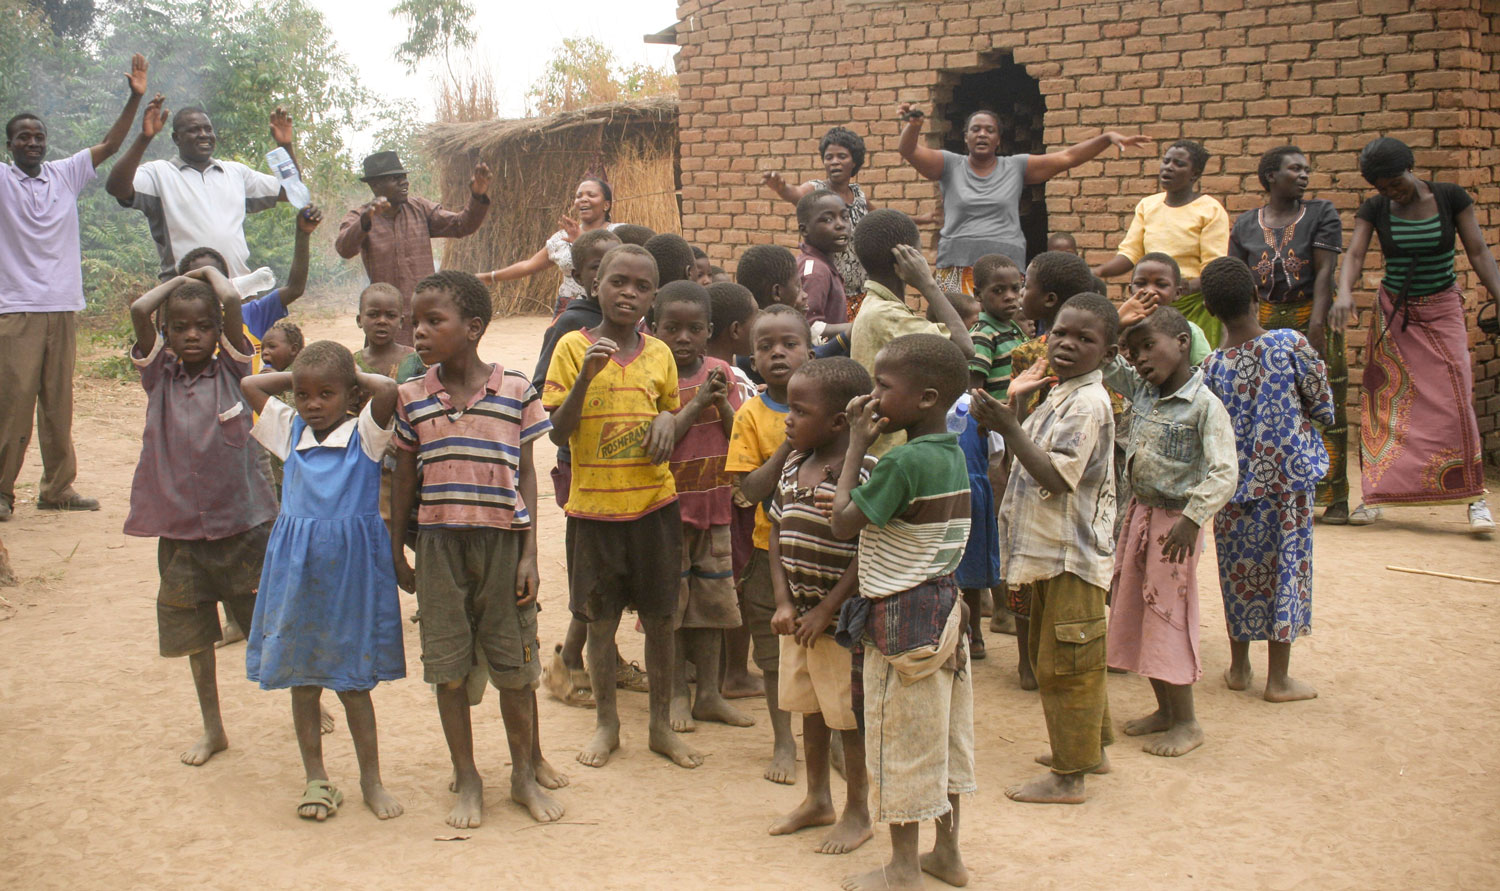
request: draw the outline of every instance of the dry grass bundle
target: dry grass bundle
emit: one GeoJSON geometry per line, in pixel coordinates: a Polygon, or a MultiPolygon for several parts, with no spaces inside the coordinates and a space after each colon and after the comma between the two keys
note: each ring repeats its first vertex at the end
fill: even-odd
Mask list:
{"type": "MultiPolygon", "coordinates": [[[[442,195],[450,207],[462,205],[473,165],[485,160],[494,172],[490,212],[483,226],[469,238],[444,241],[443,267],[477,272],[500,268],[533,255],[557,229],[560,216],[571,213],[573,194],[581,178],[598,175],[610,183],[614,194],[612,220],[647,226],[659,232],[680,232],[676,163],[677,146],[676,101],[668,96],[589,107],[548,117],[431,125],[424,135],[430,156],[437,159],[442,195]]],[[[533,277],[496,286],[495,305],[498,316],[552,311],[562,273],[554,267],[533,277]]]]}

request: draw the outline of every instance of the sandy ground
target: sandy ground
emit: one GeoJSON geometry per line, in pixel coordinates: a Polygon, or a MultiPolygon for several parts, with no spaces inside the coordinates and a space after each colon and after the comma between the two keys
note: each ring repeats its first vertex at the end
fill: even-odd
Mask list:
{"type": "MultiPolygon", "coordinates": [[[[592,728],[593,713],[541,700],[542,743],[550,759],[572,776],[564,822],[539,827],[507,799],[507,752],[494,694],[474,712],[478,759],[489,784],[486,822],[465,841],[447,841],[448,763],[432,695],[421,682],[416,627],[405,625],[409,678],[376,691],[386,785],[406,806],[405,816],[383,824],[361,806],[351,744],[332,696],[340,729],[325,739],[328,768],[350,797],[338,817],[316,826],[294,816],[303,783],[285,692],[261,692],[243,679],[243,643],[221,651],[220,684],[232,747],[199,769],[180,765],[178,755],[200,732],[187,662],[158,657],[154,617],[155,543],[121,535],[145,402],[137,385],[80,378],[76,425],[83,492],[102,498],[104,510],[84,515],[37,514],[33,504],[40,468],[34,452],[23,472],[17,516],[0,529],[22,583],[0,591],[0,872],[7,887],[436,887],[481,877],[525,876],[529,886],[547,888],[834,888],[842,875],[875,867],[889,854],[886,833],[851,856],[813,854],[819,831],[771,839],[767,824],[801,800],[801,790],[761,779],[771,740],[763,700],[751,701],[756,728],[701,727],[690,741],[709,756],[700,770],[680,770],[645,749],[646,697],[623,692],[624,747],[602,771],[573,761],[592,728]]],[[[1500,545],[1464,535],[1461,508],[1400,510],[1372,529],[1318,527],[1316,634],[1296,644],[1293,671],[1321,691],[1315,701],[1280,706],[1227,690],[1219,678],[1228,661],[1212,559],[1202,564],[1205,677],[1196,694],[1208,744],[1180,760],[1151,757],[1125,736],[1113,749],[1114,775],[1089,780],[1092,801],[1081,807],[1020,806],[1002,797],[1004,786],[1032,776],[1047,739],[1038,700],[1016,687],[1014,638],[991,636],[989,661],[976,664],[976,724],[981,791],[963,804],[963,849],[977,888],[1482,888],[1500,884],[1500,754],[1496,754],[1499,587],[1392,573],[1388,563],[1500,578],[1500,545]]],[[[544,650],[560,639],[566,615],[561,522],[548,491],[541,504],[544,650]]],[[[541,338],[542,319],[497,320],[484,341],[484,355],[530,370],[541,338]]],[[[1117,721],[1149,711],[1153,700],[1145,679],[1112,674],[1109,694],[1117,721]]],[[[308,334],[358,345],[352,319],[309,320],[308,334]]],[[[626,630],[619,638],[628,657],[640,659],[640,636],[626,630]]],[[[539,468],[551,467],[551,446],[538,446],[539,468]]],[[[1262,680],[1265,649],[1252,650],[1262,680]]]]}

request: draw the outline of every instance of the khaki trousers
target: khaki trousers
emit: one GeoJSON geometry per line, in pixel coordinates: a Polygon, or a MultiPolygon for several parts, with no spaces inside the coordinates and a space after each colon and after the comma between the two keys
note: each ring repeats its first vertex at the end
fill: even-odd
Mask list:
{"type": "Polygon", "coordinates": [[[71,434],[73,406],[73,377],[76,349],[76,314],[72,312],[22,313],[0,314],[0,497],[14,507],[14,489],[32,433],[34,414],[43,465],[43,474],[39,490],[39,499],[54,502],[63,499],[76,478],[77,464],[71,434]]]}
{"type": "Polygon", "coordinates": [[[1064,574],[1033,583],[1028,654],[1038,683],[1052,750],[1052,770],[1059,774],[1079,774],[1093,769],[1102,763],[1102,748],[1114,742],[1106,694],[1106,589],[1089,584],[1073,573],[1064,574]]]}

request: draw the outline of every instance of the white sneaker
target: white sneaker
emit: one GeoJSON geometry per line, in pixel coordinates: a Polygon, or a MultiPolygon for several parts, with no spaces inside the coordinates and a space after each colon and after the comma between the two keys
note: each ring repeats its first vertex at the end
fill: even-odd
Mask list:
{"type": "Polygon", "coordinates": [[[1349,514],[1348,525],[1353,526],[1365,526],[1370,525],[1377,521],[1382,516],[1382,509],[1378,507],[1370,507],[1361,503],[1349,514]]]}
{"type": "Polygon", "coordinates": [[[1481,536],[1488,536],[1495,531],[1496,525],[1485,499],[1481,499],[1468,505],[1468,526],[1470,533],[1481,536]]]}

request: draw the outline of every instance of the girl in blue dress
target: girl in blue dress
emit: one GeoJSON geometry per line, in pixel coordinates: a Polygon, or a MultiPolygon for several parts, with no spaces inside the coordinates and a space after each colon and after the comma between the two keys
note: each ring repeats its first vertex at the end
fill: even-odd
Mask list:
{"type": "Polygon", "coordinates": [[[322,689],[334,690],[343,704],[359,764],[364,802],[382,820],[400,815],[403,807],[384,789],[380,777],[375,717],[370,692],[378,682],[406,676],[397,588],[388,531],[379,514],[380,463],[392,433],[397,394],[396,383],[383,376],[358,372],[351,352],[337,343],[322,341],[304,347],[288,371],[244,377],[241,387],[250,406],[261,415],[251,434],[285,464],[281,508],[268,542],[246,655],[247,675],[264,689],[292,689],[293,720],[308,782],[297,814],[320,821],[336,814],[344,795],[330,783],[323,763],[319,719],[322,689]],[[272,396],[291,388],[295,409],[272,396]]]}

